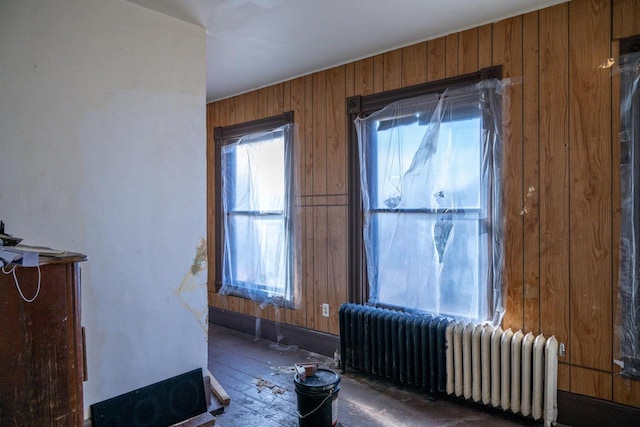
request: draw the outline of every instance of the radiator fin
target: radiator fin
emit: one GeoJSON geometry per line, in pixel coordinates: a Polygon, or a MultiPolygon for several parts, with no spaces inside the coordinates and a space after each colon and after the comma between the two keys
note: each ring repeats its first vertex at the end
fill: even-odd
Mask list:
{"type": "Polygon", "coordinates": [[[349,303],[342,305],[339,311],[342,372],[348,368],[378,376],[432,393],[445,393],[539,420],[544,419],[544,425],[554,425],[557,417],[557,359],[558,343],[555,337],[547,338],[509,329],[483,324],[466,323],[420,313],[410,313],[349,303]]]}

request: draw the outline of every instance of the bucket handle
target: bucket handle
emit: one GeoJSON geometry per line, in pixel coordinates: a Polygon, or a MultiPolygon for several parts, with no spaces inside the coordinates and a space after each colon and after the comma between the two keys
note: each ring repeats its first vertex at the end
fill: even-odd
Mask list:
{"type": "Polygon", "coordinates": [[[334,394],[334,390],[331,390],[330,392],[317,407],[308,413],[304,415],[301,414],[298,410],[297,413],[300,419],[303,419],[311,415],[321,408],[326,401],[334,394]]]}

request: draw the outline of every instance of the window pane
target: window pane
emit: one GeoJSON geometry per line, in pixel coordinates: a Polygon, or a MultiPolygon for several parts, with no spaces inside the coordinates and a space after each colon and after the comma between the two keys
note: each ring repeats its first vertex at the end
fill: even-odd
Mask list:
{"type": "Polygon", "coordinates": [[[480,178],[481,170],[481,124],[480,117],[466,120],[450,122],[444,122],[439,125],[436,149],[429,161],[429,168],[414,171],[423,175],[419,181],[422,185],[418,188],[405,188],[409,183],[407,178],[419,148],[424,144],[424,139],[428,130],[428,126],[417,121],[413,124],[388,128],[377,132],[376,163],[373,167],[375,175],[373,184],[376,190],[372,201],[374,209],[382,209],[397,208],[404,197],[403,208],[423,208],[436,209],[446,203],[451,206],[479,209],[481,200],[480,178]]]}
{"type": "Polygon", "coordinates": [[[276,137],[267,139],[248,138],[237,145],[231,146],[225,157],[228,166],[227,171],[233,175],[229,177],[232,185],[228,185],[228,210],[233,211],[282,211],[284,207],[285,171],[284,139],[281,132],[276,137]]]}
{"type": "Polygon", "coordinates": [[[286,264],[286,257],[287,249],[284,217],[278,216],[259,216],[231,215],[227,229],[231,245],[229,256],[232,276],[224,279],[237,285],[240,284],[251,289],[266,291],[271,297],[274,293],[284,297],[286,286],[287,275],[286,264]]]}
{"type": "Polygon", "coordinates": [[[481,240],[478,217],[474,214],[413,214],[385,212],[374,215],[376,242],[376,256],[378,264],[379,302],[387,304],[466,318],[483,318],[487,316],[486,295],[484,279],[487,267],[486,249],[481,240]]]}

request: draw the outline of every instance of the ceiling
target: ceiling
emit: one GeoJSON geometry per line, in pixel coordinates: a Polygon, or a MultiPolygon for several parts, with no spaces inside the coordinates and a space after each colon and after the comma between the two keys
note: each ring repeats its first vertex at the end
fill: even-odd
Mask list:
{"type": "Polygon", "coordinates": [[[563,0],[128,0],[142,6],[206,28],[207,102],[214,101],[397,48],[567,1],[563,0]]]}

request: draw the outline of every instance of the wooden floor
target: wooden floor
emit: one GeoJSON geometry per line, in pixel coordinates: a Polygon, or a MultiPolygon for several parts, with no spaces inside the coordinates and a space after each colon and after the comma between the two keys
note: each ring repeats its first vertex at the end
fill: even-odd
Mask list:
{"type": "MultiPolygon", "coordinates": [[[[224,408],[224,413],[217,416],[216,426],[229,427],[261,427],[298,426],[297,397],[294,385],[294,364],[304,362],[318,362],[321,368],[328,368],[340,373],[333,359],[293,347],[278,344],[216,325],[209,325],[209,369],[231,398],[230,404],[224,408]]],[[[395,385],[381,379],[349,371],[340,375],[340,388],[338,396],[338,426],[503,426],[542,425],[532,420],[506,414],[501,411],[440,396],[432,400],[428,394],[395,385]]]]}

